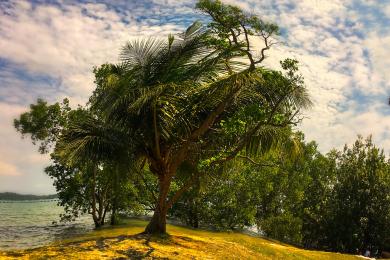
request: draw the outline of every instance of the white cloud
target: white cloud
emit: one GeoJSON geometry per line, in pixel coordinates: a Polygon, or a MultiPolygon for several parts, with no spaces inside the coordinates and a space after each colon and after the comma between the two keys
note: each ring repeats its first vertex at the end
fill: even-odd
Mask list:
{"type": "MultiPolygon", "coordinates": [[[[283,39],[287,44],[273,49],[265,63],[273,67],[277,67],[279,58],[294,57],[300,61],[302,73],[314,103],[314,107],[305,113],[306,118],[300,127],[304,132],[308,140],[315,140],[319,143],[321,151],[325,152],[334,147],[340,148],[346,143],[350,143],[356,139],[357,134],[367,135],[373,134],[374,140],[381,144],[388,143],[386,131],[390,128],[390,122],[386,116],[389,112],[386,106],[386,96],[389,92],[389,87],[386,82],[389,78],[387,71],[390,67],[389,59],[383,58],[390,56],[390,51],[387,47],[390,43],[389,37],[382,34],[380,25],[376,28],[371,28],[373,32],[369,35],[365,34],[366,27],[364,19],[358,11],[354,9],[354,1],[342,0],[325,1],[315,0],[280,0],[275,2],[270,0],[261,2],[253,1],[246,11],[260,14],[267,20],[276,21],[288,33],[283,39]],[[369,49],[369,55],[365,54],[369,49]]],[[[236,1],[226,1],[234,5],[236,1]]]]}
{"type": "Polygon", "coordinates": [[[42,193],[55,192],[48,177],[44,175],[43,170],[46,165],[48,165],[49,161],[48,155],[42,155],[37,152],[37,147],[32,145],[29,140],[24,140],[18,135],[13,127],[13,119],[26,110],[26,106],[11,104],[0,102],[0,172],[0,191],[14,191],[23,192],[42,193]],[[39,183],[40,188],[36,188],[39,183]]]}
{"type": "MultiPolygon", "coordinates": [[[[37,97],[42,97],[52,102],[68,96],[74,105],[85,103],[93,88],[93,79],[92,68],[106,62],[116,62],[121,47],[126,41],[138,36],[152,36],[177,32],[180,26],[175,24],[154,25],[150,26],[147,21],[135,21],[137,15],[128,13],[125,17],[128,23],[123,22],[124,16],[109,8],[104,4],[93,4],[63,5],[59,6],[41,4],[34,6],[28,1],[17,1],[4,11],[10,15],[0,15],[0,58],[10,61],[0,72],[0,152],[2,175],[7,174],[7,178],[0,176],[0,190],[15,190],[25,192],[39,193],[43,190],[53,192],[49,178],[43,174],[43,169],[49,162],[49,157],[37,154],[37,148],[31,144],[29,139],[22,140],[12,125],[13,119],[28,108],[28,104],[34,102],[37,97]],[[31,185],[20,185],[20,179],[23,175],[25,182],[31,181],[31,185]],[[55,79],[53,83],[48,83],[42,76],[55,79]]],[[[164,10],[157,8],[153,13],[158,13],[164,10]]],[[[138,9],[138,16],[142,15],[138,9]]]]}
{"type": "MultiPolygon", "coordinates": [[[[390,32],[388,35],[384,35],[378,32],[371,32],[368,36],[364,43],[370,55],[374,71],[379,74],[384,76],[386,81],[390,81],[390,76],[389,72],[390,66],[389,52],[390,40],[390,32]]],[[[390,13],[389,16],[390,19],[390,13]]],[[[390,4],[389,7],[390,9],[390,4]]]]}
{"type": "Polygon", "coordinates": [[[161,26],[150,26],[146,23],[141,25],[133,19],[127,24],[122,21],[122,16],[113,10],[102,4],[63,5],[61,9],[55,6],[47,5],[39,5],[34,7],[28,2],[18,2],[19,4],[12,10],[13,16],[1,16],[0,21],[0,49],[2,49],[1,57],[10,60],[23,67],[30,72],[40,73],[59,78],[61,82],[61,90],[67,95],[88,98],[93,88],[93,81],[92,68],[106,62],[116,62],[121,46],[133,36],[141,35],[150,36],[177,31],[179,27],[173,24],[168,24],[161,26]]]}

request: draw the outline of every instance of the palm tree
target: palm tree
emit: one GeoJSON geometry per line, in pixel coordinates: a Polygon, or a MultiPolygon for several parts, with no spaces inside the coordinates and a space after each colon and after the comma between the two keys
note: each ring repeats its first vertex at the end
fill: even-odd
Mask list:
{"type": "MultiPolygon", "coordinates": [[[[185,158],[185,151],[181,152],[181,159],[175,162],[174,158],[178,156],[179,148],[188,145],[183,143],[190,135],[195,126],[196,121],[206,107],[194,107],[193,104],[200,101],[208,90],[206,84],[214,83],[217,73],[224,72],[217,52],[213,52],[207,48],[200,23],[195,23],[182,35],[175,39],[171,36],[167,43],[159,40],[153,39],[142,40],[127,44],[122,51],[122,64],[110,67],[111,72],[102,88],[96,91],[91,103],[93,108],[104,113],[108,121],[125,131],[132,141],[132,152],[137,155],[138,160],[147,159],[150,169],[159,178],[159,194],[154,217],[147,229],[148,233],[160,232],[165,233],[165,218],[168,209],[173,202],[168,202],[167,197],[171,181],[181,163],[185,158]]],[[[218,93],[209,93],[215,95],[218,93]]]]}
{"type": "MultiPolygon", "coordinates": [[[[100,68],[97,80],[98,86],[90,100],[91,109],[98,112],[108,127],[109,136],[116,132],[115,137],[106,140],[116,140],[122,147],[126,147],[126,154],[131,154],[135,165],[141,161],[146,161],[151,171],[158,179],[159,193],[156,203],[154,215],[146,228],[145,233],[166,233],[166,215],[169,208],[206,168],[221,164],[234,158],[244,150],[246,158],[272,146],[286,127],[299,121],[298,115],[301,108],[309,107],[310,102],[301,77],[296,75],[297,67],[296,61],[288,59],[281,64],[286,74],[256,66],[265,58],[263,49],[259,60],[255,61],[249,47],[249,36],[260,32],[268,43],[268,38],[275,30],[275,26],[264,24],[252,17],[247,17],[238,8],[225,10],[235,11],[240,15],[221,20],[218,12],[226,7],[217,1],[213,5],[205,7],[214,21],[207,30],[197,21],[179,36],[169,36],[167,41],[155,39],[144,39],[127,43],[121,53],[121,63],[117,65],[106,64],[100,68]],[[192,165],[192,175],[187,177],[182,186],[172,197],[168,198],[171,183],[174,178],[178,178],[179,169],[183,164],[192,165]],[[239,37],[244,31],[245,37],[242,42],[239,37]],[[243,55],[248,58],[249,64],[242,60],[243,55]],[[246,26],[251,25],[250,31],[246,26]],[[238,29],[240,25],[244,30],[238,29]]],[[[97,141],[98,145],[85,146],[83,139],[85,135],[78,136],[73,134],[71,129],[67,135],[78,137],[67,141],[69,156],[75,158],[81,145],[89,155],[115,156],[117,143],[97,141]]],[[[210,5],[210,1],[200,1],[210,5]]],[[[76,129],[86,128],[80,125],[76,129]]]]}
{"type": "Polygon", "coordinates": [[[278,129],[290,123],[296,114],[291,113],[291,106],[295,105],[297,109],[308,105],[308,100],[304,88],[279,73],[263,69],[247,69],[232,73],[232,66],[241,64],[230,62],[229,71],[225,66],[224,52],[210,48],[205,40],[205,34],[198,24],[193,24],[180,39],[171,39],[166,43],[154,39],[142,40],[127,44],[122,52],[122,63],[112,67],[112,73],[108,76],[103,88],[97,92],[92,105],[103,112],[109,122],[122,129],[132,140],[132,149],[138,160],[146,159],[152,172],[159,178],[159,193],[153,217],[145,231],[149,233],[166,233],[166,212],[189,186],[192,178],[172,197],[168,199],[170,184],[183,162],[190,160],[197,162],[206,154],[212,157],[218,157],[215,163],[225,161],[235,157],[241,150],[247,147],[253,150],[264,146],[265,142],[275,139],[278,129]],[[244,117],[243,123],[244,128],[231,135],[227,134],[228,129],[221,123],[226,122],[235,124],[239,117],[244,117]],[[211,153],[201,152],[205,145],[217,147],[219,143],[220,149],[211,153]]]}
{"type": "MultiPolygon", "coordinates": [[[[59,104],[48,106],[43,102],[32,108],[32,112],[23,114],[20,120],[15,120],[15,126],[22,134],[31,133],[33,141],[43,141],[43,148],[47,148],[48,144],[56,143],[55,155],[63,165],[91,168],[94,183],[99,169],[103,164],[121,164],[130,169],[142,167],[146,161],[150,170],[158,179],[159,192],[153,217],[145,231],[149,233],[166,233],[166,213],[172,205],[208,167],[215,167],[239,156],[250,161],[258,154],[281,142],[284,128],[299,123],[300,110],[309,106],[310,101],[301,77],[297,73],[297,61],[288,59],[281,63],[284,73],[261,67],[267,50],[274,44],[271,40],[278,32],[278,26],[266,23],[254,16],[246,14],[237,7],[223,4],[217,0],[199,0],[197,8],[210,16],[212,21],[204,28],[200,22],[195,22],[182,35],[168,37],[168,41],[157,39],[144,39],[130,42],[123,47],[120,64],[105,64],[95,71],[97,87],[90,98],[85,115],[75,119],[63,115],[70,115],[67,101],[63,110],[59,104]],[[265,42],[257,58],[251,44],[252,37],[259,37],[265,42]],[[168,197],[171,181],[182,178],[182,185],[173,196],[168,197]],[[184,165],[191,170],[182,176],[184,165]]],[[[91,204],[94,208],[96,199],[94,191],[91,204]]]]}

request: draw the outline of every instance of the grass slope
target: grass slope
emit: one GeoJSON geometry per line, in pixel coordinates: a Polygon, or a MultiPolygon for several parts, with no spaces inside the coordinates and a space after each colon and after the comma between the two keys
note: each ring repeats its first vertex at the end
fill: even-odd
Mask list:
{"type": "Polygon", "coordinates": [[[196,230],[176,226],[168,225],[169,236],[163,237],[151,237],[141,234],[147,222],[139,220],[130,220],[124,225],[113,228],[106,228],[94,231],[76,239],[66,240],[43,247],[34,249],[0,252],[0,259],[79,259],[157,259],[161,258],[182,259],[362,259],[355,256],[324,252],[304,250],[285,244],[239,233],[215,232],[196,230]]]}

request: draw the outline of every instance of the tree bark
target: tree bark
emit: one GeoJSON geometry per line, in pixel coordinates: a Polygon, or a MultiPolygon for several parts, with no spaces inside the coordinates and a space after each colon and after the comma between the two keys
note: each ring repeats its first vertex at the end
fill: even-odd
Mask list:
{"type": "Polygon", "coordinates": [[[95,226],[95,228],[97,228],[101,226],[101,222],[99,217],[97,216],[96,201],[96,182],[97,166],[94,166],[93,168],[92,185],[92,194],[91,192],[92,200],[92,216],[95,226]]]}
{"type": "Polygon", "coordinates": [[[113,211],[110,217],[110,225],[116,225],[117,224],[114,210],[113,211]]]}
{"type": "Polygon", "coordinates": [[[116,204],[115,201],[112,207],[112,209],[110,221],[110,225],[113,225],[117,224],[116,217],[116,204]]]}
{"type": "Polygon", "coordinates": [[[116,225],[117,223],[117,217],[118,199],[118,194],[119,190],[120,190],[118,177],[119,173],[118,165],[116,165],[114,172],[114,182],[112,190],[112,206],[110,222],[111,225],[116,225]]]}
{"type": "Polygon", "coordinates": [[[166,232],[166,218],[167,210],[163,208],[158,208],[160,209],[156,209],[153,216],[151,220],[147,226],[145,230],[145,233],[150,234],[165,234],[166,232]]]}
{"type": "Polygon", "coordinates": [[[168,173],[159,174],[159,194],[154,213],[152,218],[145,230],[144,233],[151,234],[166,234],[166,217],[169,207],[167,201],[168,193],[170,188],[170,184],[172,179],[172,175],[168,173]]]}

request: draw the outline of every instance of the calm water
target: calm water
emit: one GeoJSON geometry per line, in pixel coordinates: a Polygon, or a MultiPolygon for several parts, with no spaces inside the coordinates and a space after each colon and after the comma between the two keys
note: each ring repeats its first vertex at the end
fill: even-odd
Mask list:
{"type": "Polygon", "coordinates": [[[39,201],[17,202],[10,202],[5,203],[0,201],[0,250],[20,249],[36,247],[44,245],[54,241],[78,235],[87,232],[93,228],[93,224],[89,215],[84,216],[75,222],[69,223],[63,223],[59,222],[59,214],[63,212],[62,208],[58,206],[56,201],[49,201],[43,202],[39,201]],[[54,220],[58,223],[53,224],[54,220]]]}

